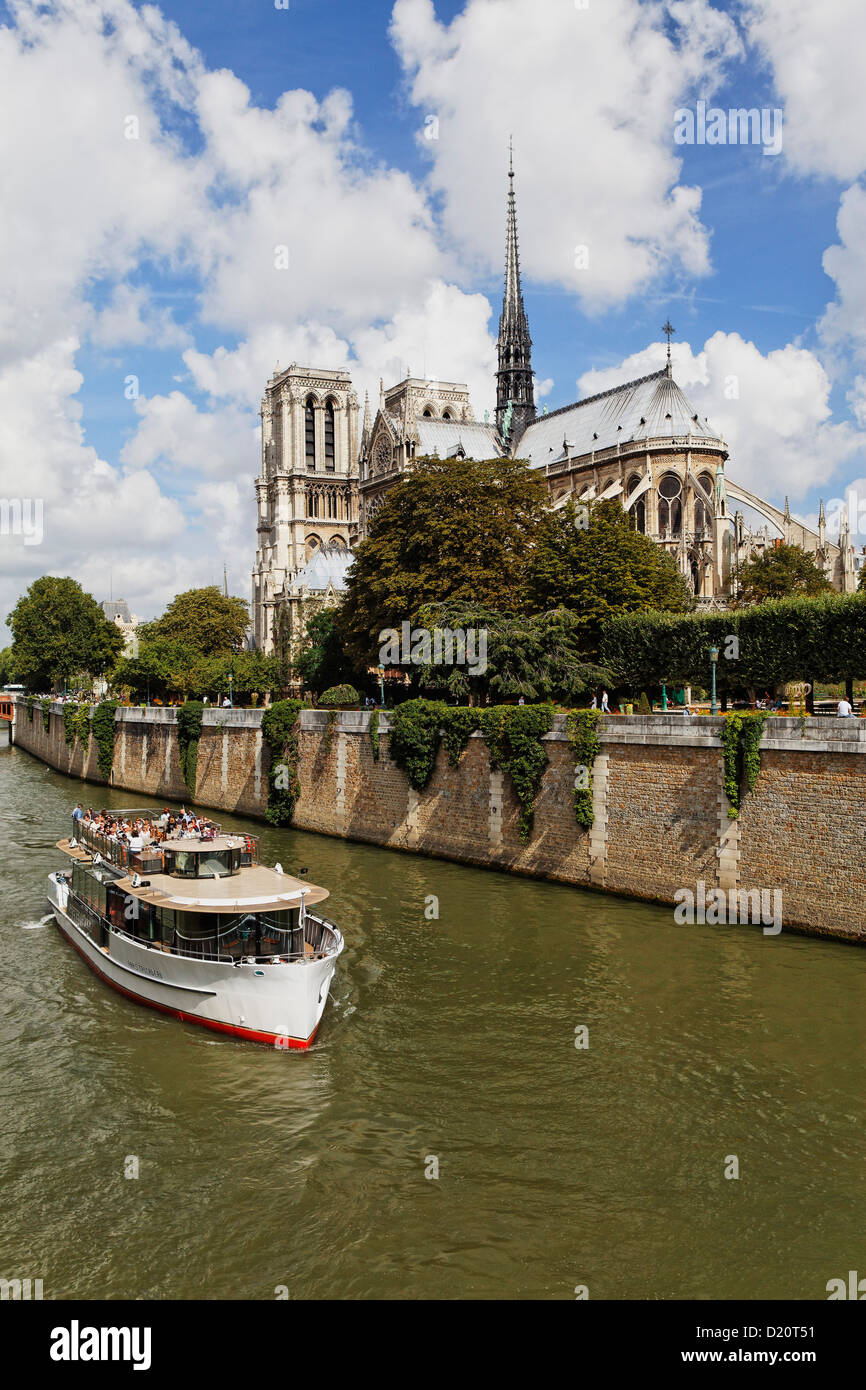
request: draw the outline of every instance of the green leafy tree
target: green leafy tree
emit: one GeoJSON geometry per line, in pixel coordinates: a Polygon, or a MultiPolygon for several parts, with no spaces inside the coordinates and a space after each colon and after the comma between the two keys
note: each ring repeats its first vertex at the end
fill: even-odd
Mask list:
{"type": "Polygon", "coordinates": [[[9,646],[0,650],[0,685],[20,683],[17,666],[14,659],[13,646],[9,646]]]}
{"type": "Polygon", "coordinates": [[[224,595],[216,585],[186,591],[176,596],[161,617],[141,628],[139,634],[141,641],[145,644],[157,639],[183,644],[208,657],[241,651],[249,621],[248,607],[244,599],[224,595]]]}
{"type": "Polygon", "coordinates": [[[14,638],[11,660],[22,682],[32,690],[45,689],[100,675],[115,662],[123,646],[123,635],[115,624],[107,620],[99,604],[74,579],[43,576],[32,584],[6,619],[14,638]]]}
{"type": "Polygon", "coordinates": [[[644,535],[632,529],[619,501],[609,499],[590,504],[587,514],[570,503],[557,512],[546,512],[541,522],[536,543],[527,568],[524,589],[526,604],[531,612],[564,607],[576,616],[583,628],[583,648],[591,655],[598,652],[602,623],[618,614],[645,609],[686,612],[693,603],[686,583],[672,558],[644,535]]]}
{"type": "Polygon", "coordinates": [[[353,681],[358,675],[346,652],[335,609],[326,608],[320,610],[307,621],[305,645],[296,659],[295,668],[305,688],[318,698],[322,692],[332,686],[353,681]]]}
{"type": "Polygon", "coordinates": [[[185,698],[194,693],[198,685],[197,670],[202,656],[191,643],[157,637],[140,642],[138,657],[132,658],[126,657],[117,662],[112,673],[112,683],[115,688],[129,687],[133,700],[143,700],[149,696],[156,699],[185,698]]]}
{"type": "Polygon", "coordinates": [[[761,603],[767,600],[799,596],[812,597],[832,591],[832,586],[809,554],[801,546],[782,544],[745,563],[740,573],[740,585],[739,602],[747,604],[761,603]]]}
{"type": "Polygon", "coordinates": [[[352,660],[361,670],[377,659],[380,631],[414,619],[422,605],[456,599],[504,612],[518,611],[523,570],[546,502],[544,481],[521,461],[506,458],[486,461],[423,459],[393,487],[373,521],[369,537],[359,545],[337,620],[352,660]]]}
{"type": "MultiPolygon", "coordinates": [[[[423,688],[437,691],[453,699],[476,701],[483,699],[539,701],[556,700],[567,706],[577,702],[595,687],[611,681],[610,673],[582,653],[583,627],[575,615],[563,609],[532,616],[496,613],[483,607],[451,604],[424,607],[418,621],[431,633],[431,650],[436,629],[465,634],[467,651],[476,657],[474,664],[427,664],[420,668],[420,683],[423,688]],[[484,651],[483,663],[476,659],[484,651]]],[[[458,643],[452,643],[452,651],[455,655],[458,643]]],[[[442,640],[443,656],[447,644],[442,640]]]]}

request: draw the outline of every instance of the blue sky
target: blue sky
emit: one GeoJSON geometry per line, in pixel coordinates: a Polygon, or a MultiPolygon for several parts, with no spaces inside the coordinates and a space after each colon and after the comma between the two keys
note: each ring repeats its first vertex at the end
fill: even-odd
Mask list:
{"type": "Polygon", "coordinates": [[[866,121],[854,37],[863,24],[853,0],[745,0],[737,7],[700,0],[534,0],[292,0],[288,11],[263,2],[170,0],[148,13],[127,0],[0,4],[0,68],[16,134],[0,143],[7,203],[0,295],[0,482],[6,497],[21,495],[23,473],[46,500],[43,545],[7,544],[3,607],[42,571],[72,573],[95,592],[111,581],[145,617],[159,610],[177,588],[219,577],[225,560],[235,592],[247,593],[255,542],[252,482],[258,470],[256,406],[275,358],[350,369],[362,398],[405,368],[469,382],[478,415],[493,403],[492,348],[501,291],[508,135],[513,132],[525,291],[540,390],[549,409],[659,365],[664,318],[674,322],[676,379],[731,443],[731,476],[807,517],[849,487],[865,495],[866,368],[863,168],[866,121]],[[675,145],[675,111],[703,100],[710,106],[781,109],[783,150],[767,156],[759,145],[675,145]],[[267,249],[284,234],[292,253],[292,276],[277,283],[267,249]],[[141,136],[122,142],[118,124],[135,111],[141,136]],[[589,246],[590,271],[573,266],[576,245],[589,246]],[[425,122],[436,115],[438,139],[424,139],[425,122]]]}

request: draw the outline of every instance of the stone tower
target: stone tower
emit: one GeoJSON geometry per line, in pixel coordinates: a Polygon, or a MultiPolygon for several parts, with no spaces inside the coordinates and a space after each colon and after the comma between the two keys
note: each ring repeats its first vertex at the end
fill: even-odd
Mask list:
{"type": "Polygon", "coordinates": [[[348,550],[350,533],[357,523],[358,401],[348,373],[292,365],[285,371],[278,367],[267,385],[262,404],[262,471],[256,482],[258,509],[258,543],[252,579],[253,632],[256,648],[266,652],[273,651],[274,613],[277,601],[294,578],[322,548],[348,550]]]}
{"type": "Polygon", "coordinates": [[[531,359],[531,340],[521,289],[514,182],[513,155],[509,159],[505,284],[497,347],[498,352],[496,426],[502,436],[507,430],[508,440],[518,439],[536,416],[531,359]]]}

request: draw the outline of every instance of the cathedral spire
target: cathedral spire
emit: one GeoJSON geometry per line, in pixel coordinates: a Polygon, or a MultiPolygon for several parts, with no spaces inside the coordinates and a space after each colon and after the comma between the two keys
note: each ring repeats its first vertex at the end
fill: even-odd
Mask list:
{"type": "Polygon", "coordinates": [[[509,440],[517,440],[536,414],[531,361],[531,339],[523,300],[520,276],[512,144],[510,140],[509,151],[505,284],[497,347],[498,353],[496,424],[502,434],[508,408],[511,403],[509,440]]]}

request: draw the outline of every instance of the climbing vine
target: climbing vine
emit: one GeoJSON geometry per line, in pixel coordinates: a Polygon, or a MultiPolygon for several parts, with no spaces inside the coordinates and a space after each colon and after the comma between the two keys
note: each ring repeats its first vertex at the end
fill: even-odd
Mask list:
{"type": "Polygon", "coordinates": [[[114,746],[116,728],[115,715],[117,707],[117,701],[107,701],[102,703],[94,710],[90,725],[90,730],[96,742],[98,751],[97,762],[99,772],[106,782],[110,781],[113,766],[114,746]]]}
{"type": "Polygon", "coordinates": [[[186,785],[193,796],[195,795],[198,746],[201,734],[204,705],[199,701],[186,701],[177,711],[178,740],[181,770],[186,785]]]}
{"type": "Polygon", "coordinates": [[[480,728],[486,739],[492,768],[505,770],[511,778],[521,804],[520,837],[526,843],[531,830],[535,798],[549,759],[541,739],[553,726],[554,709],[553,705],[494,706],[483,709],[452,707],[438,701],[415,699],[400,704],[391,715],[390,755],[403,770],[414,790],[424,790],[432,774],[440,741],[444,742],[452,766],[457,764],[473,731],[480,728]]]}
{"type": "Polygon", "coordinates": [[[767,715],[765,712],[750,713],[744,712],[732,712],[725,717],[721,734],[724,774],[724,790],[729,803],[728,818],[737,819],[740,810],[743,782],[750,793],[754,790],[760,769],[760,744],[767,715]]]}
{"type": "Polygon", "coordinates": [[[90,733],[90,706],[85,704],[79,705],[69,702],[63,706],[64,735],[67,745],[72,748],[77,737],[86,755],[90,733]]]}
{"type": "Polygon", "coordinates": [[[52,701],[50,697],[46,697],[41,700],[41,705],[43,726],[46,733],[50,733],[50,714],[52,701]]]}
{"type": "Polygon", "coordinates": [[[26,698],[26,708],[28,720],[32,723],[35,698],[32,694],[28,694],[26,698]]]}
{"type": "Polygon", "coordinates": [[[330,755],[333,741],[333,732],[336,725],[337,717],[337,710],[333,708],[328,710],[326,725],[326,730],[324,743],[326,756],[330,755]]]}
{"type": "Polygon", "coordinates": [[[372,750],[372,754],[374,761],[379,761],[379,722],[380,716],[378,707],[371,714],[369,726],[369,734],[372,750]]]}
{"type": "Polygon", "coordinates": [[[305,705],[302,700],[288,699],[276,703],[263,712],[261,728],[264,740],[268,745],[270,756],[268,805],[266,815],[268,822],[278,826],[290,825],[300,788],[297,766],[299,753],[298,714],[305,705]]]}
{"type": "Polygon", "coordinates": [[[440,739],[440,733],[446,707],[442,702],[423,699],[413,699],[398,705],[390,716],[389,754],[405,773],[411,786],[417,790],[423,790],[432,774],[440,739]]]}
{"type": "Polygon", "coordinates": [[[569,715],[567,725],[569,739],[575,760],[575,781],[573,795],[574,810],[577,823],[587,831],[591,828],[594,822],[592,783],[594,761],[600,748],[597,726],[601,711],[590,709],[572,711],[569,715]]]}
{"type": "Polygon", "coordinates": [[[534,705],[493,707],[480,711],[480,725],[488,743],[492,768],[501,768],[509,774],[516,790],[521,807],[519,823],[521,841],[527,843],[532,828],[535,800],[549,758],[541,740],[553,727],[554,709],[552,704],[534,705]]]}

